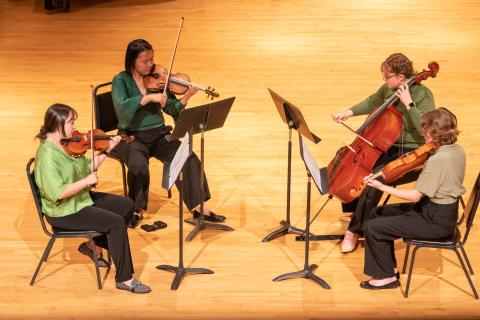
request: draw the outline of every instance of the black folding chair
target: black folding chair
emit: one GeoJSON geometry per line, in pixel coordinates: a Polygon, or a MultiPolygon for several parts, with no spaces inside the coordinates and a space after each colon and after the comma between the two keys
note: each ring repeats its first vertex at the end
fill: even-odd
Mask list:
{"type": "Polygon", "coordinates": [[[407,298],[411,279],[416,251],[421,248],[433,248],[453,250],[456,254],[474,295],[475,299],[479,299],[478,294],[470,277],[469,272],[472,276],[474,273],[464,248],[474,220],[479,202],[480,198],[480,173],[479,173],[465,207],[462,199],[460,199],[464,210],[461,218],[453,235],[445,239],[440,239],[436,241],[432,241],[413,239],[403,239],[407,245],[404,263],[402,273],[405,273],[408,261],[410,246],[414,245],[407,281],[404,297],[407,298]],[[463,238],[459,227],[465,220],[466,227],[463,238]],[[462,258],[462,254],[468,267],[468,272],[462,258]]]}
{"type": "MultiPolygon", "coordinates": [[[[93,90],[93,98],[95,109],[95,113],[96,127],[106,132],[117,130],[118,120],[115,110],[112,97],[111,88],[112,82],[107,82],[96,86],[93,90]],[[108,87],[110,90],[99,93],[99,89],[104,88],[108,87]]],[[[118,161],[120,164],[122,169],[123,189],[124,196],[128,197],[126,173],[126,163],[128,158],[129,144],[123,141],[107,155],[108,157],[118,161]]],[[[168,190],[168,197],[171,198],[171,190],[168,190]]]]}
{"type": "MultiPolygon", "coordinates": [[[[103,234],[95,231],[76,231],[59,229],[52,226],[50,232],[47,228],[42,210],[40,193],[35,180],[34,172],[31,167],[35,160],[33,157],[28,162],[26,168],[27,176],[41,225],[44,232],[50,239],[39,262],[34,274],[30,282],[31,287],[33,285],[43,263],[46,262],[54,243],[57,238],[85,238],[89,240],[103,234]]],[[[102,285],[97,258],[94,254],[96,276],[99,289],[102,289],[102,285]]],[[[105,276],[107,275],[110,270],[111,262],[110,254],[108,254],[108,267],[105,276]]]]}

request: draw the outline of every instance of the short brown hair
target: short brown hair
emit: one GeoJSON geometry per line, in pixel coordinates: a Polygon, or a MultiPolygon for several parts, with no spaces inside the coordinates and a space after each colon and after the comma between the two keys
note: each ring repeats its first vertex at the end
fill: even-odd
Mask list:
{"type": "Polygon", "coordinates": [[[430,111],[422,115],[421,120],[421,126],[423,132],[428,132],[435,143],[439,145],[444,145],[456,143],[459,132],[457,128],[457,119],[455,115],[446,108],[441,107],[437,109],[430,111]]]}
{"type": "Polygon", "coordinates": [[[47,134],[54,132],[59,128],[62,134],[65,135],[65,124],[68,117],[71,112],[73,119],[77,119],[77,112],[71,107],[65,104],[55,103],[48,108],[45,114],[44,119],[44,123],[41,127],[36,137],[41,140],[45,140],[47,138],[47,134]]]}
{"type": "Polygon", "coordinates": [[[407,58],[404,54],[400,53],[394,53],[387,58],[381,65],[381,71],[384,72],[384,71],[391,72],[397,74],[401,74],[408,78],[412,77],[416,73],[413,68],[413,62],[407,58]]]}

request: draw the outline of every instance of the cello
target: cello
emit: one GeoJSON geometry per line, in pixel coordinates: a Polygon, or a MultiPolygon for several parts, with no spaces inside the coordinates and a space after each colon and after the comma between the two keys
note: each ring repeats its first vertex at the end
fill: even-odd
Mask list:
{"type": "MultiPolygon", "coordinates": [[[[385,102],[369,115],[366,120],[359,129],[355,131],[356,137],[354,141],[348,146],[343,147],[338,150],[334,158],[329,164],[327,168],[329,194],[339,199],[344,203],[350,203],[360,194],[356,193],[352,193],[351,190],[358,190],[363,181],[364,177],[368,176],[379,157],[389,149],[400,136],[403,125],[403,120],[401,112],[396,109],[395,105],[399,99],[394,92],[385,102]]],[[[410,87],[413,84],[418,84],[430,77],[435,78],[439,70],[439,64],[431,61],[428,65],[429,70],[425,70],[409,78],[406,82],[410,87]]]]}

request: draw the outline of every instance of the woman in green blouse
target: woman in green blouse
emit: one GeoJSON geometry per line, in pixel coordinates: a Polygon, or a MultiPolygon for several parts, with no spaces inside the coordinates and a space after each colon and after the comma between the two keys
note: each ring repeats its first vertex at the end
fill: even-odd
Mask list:
{"type": "Polygon", "coordinates": [[[398,204],[385,205],[375,208],[371,213],[373,217],[369,219],[364,228],[365,238],[365,262],[364,273],[374,278],[363,282],[359,285],[366,289],[391,289],[400,286],[394,250],[394,240],[403,237],[416,239],[433,240],[445,238],[453,234],[456,227],[458,215],[458,198],[466,192],[463,185],[466,163],[466,157],[463,148],[456,143],[458,133],[456,116],[445,108],[439,108],[423,115],[421,119],[422,132],[427,143],[434,142],[440,147],[428,158],[420,175],[413,189],[407,190],[390,187],[377,180],[366,180],[369,186],[410,202],[398,204]]]}
{"type": "MultiPolygon", "coordinates": [[[[44,123],[36,137],[41,140],[36,156],[35,167],[35,179],[40,191],[42,208],[48,222],[55,227],[68,230],[92,230],[105,234],[95,238],[90,242],[80,244],[79,251],[93,259],[93,255],[97,255],[100,266],[106,267],[107,263],[101,256],[101,248],[108,249],[116,268],[116,288],[137,293],[145,293],[150,292],[150,288],[133,278],[133,268],[127,231],[127,222],[132,219],[134,206],[130,199],[110,194],[90,191],[90,187],[98,182],[97,172],[91,172],[90,165],[91,161],[83,155],[76,157],[68,155],[62,147],[62,140],[71,137],[74,130],[74,123],[78,113],[71,107],[61,104],[54,104],[47,109],[44,119],[44,123]]],[[[121,140],[118,135],[110,140],[107,152],[113,149],[121,140]]],[[[106,155],[100,154],[93,157],[96,169],[102,163],[106,155]]]]}
{"type": "MultiPolygon", "coordinates": [[[[377,172],[387,163],[410,151],[422,146],[425,142],[421,134],[420,118],[422,114],[435,108],[434,99],[430,90],[422,84],[415,84],[409,87],[405,82],[415,74],[412,63],[404,54],[396,53],[389,56],[381,65],[381,71],[385,83],[374,93],[366,99],[347,110],[334,114],[333,119],[338,122],[343,122],[353,116],[367,115],[383,104],[385,100],[394,94],[399,98],[399,102],[395,105],[396,109],[402,113],[404,125],[400,136],[391,148],[377,160],[372,171],[377,172]]],[[[346,253],[355,250],[358,236],[362,231],[371,211],[377,206],[384,192],[373,188],[367,188],[356,201],[349,204],[342,204],[345,212],[353,211],[352,219],[349,224],[341,248],[342,252],[346,253]]]]}
{"type": "MultiPolygon", "coordinates": [[[[150,178],[149,167],[149,160],[152,156],[163,162],[171,162],[180,144],[180,140],[167,141],[165,136],[169,134],[169,130],[165,125],[164,113],[170,115],[175,121],[189,100],[198,90],[194,87],[190,87],[181,99],[177,99],[172,93],[167,92],[168,97],[161,93],[153,93],[146,90],[143,81],[144,76],[149,75],[154,65],[154,52],[152,46],[146,41],[142,39],[136,39],[129,43],[126,50],[124,70],[114,77],[112,83],[112,96],[120,130],[135,137],[135,141],[130,143],[127,162],[129,197],[135,202],[135,210],[140,215],[147,209],[150,178]]],[[[183,183],[184,200],[185,204],[195,217],[203,216],[205,220],[216,222],[224,221],[225,217],[214,213],[204,206],[204,211],[200,213],[200,203],[211,198],[206,177],[201,170],[199,158],[193,153],[187,161],[183,183]],[[200,174],[204,175],[204,190],[200,189],[200,174]]]]}

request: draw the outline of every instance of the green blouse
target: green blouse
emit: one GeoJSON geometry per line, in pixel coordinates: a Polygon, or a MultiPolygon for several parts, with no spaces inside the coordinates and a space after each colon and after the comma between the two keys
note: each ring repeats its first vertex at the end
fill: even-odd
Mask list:
{"type": "MultiPolygon", "coordinates": [[[[401,135],[394,145],[398,146],[402,146],[410,148],[417,148],[426,143],[421,134],[421,125],[420,118],[422,114],[435,109],[435,105],[433,96],[430,90],[426,87],[420,84],[418,85],[412,85],[410,88],[412,99],[416,106],[411,108],[408,110],[400,100],[396,106],[403,116],[404,127],[401,135]]],[[[361,102],[350,108],[354,116],[368,114],[384,103],[394,92],[384,84],[373,94],[361,102]]]]}
{"type": "Polygon", "coordinates": [[[43,213],[51,217],[63,217],[77,212],[83,208],[94,204],[87,188],[68,198],[61,200],[57,199],[65,190],[68,185],[84,178],[91,173],[90,160],[83,156],[77,157],[72,157],[68,155],[56,145],[48,140],[43,140],[37,150],[35,164],[35,180],[39,188],[40,192],[43,213]]]}
{"type": "Polygon", "coordinates": [[[135,131],[143,131],[163,126],[165,122],[163,115],[164,112],[170,115],[176,120],[180,113],[185,107],[172,93],[168,92],[168,97],[166,105],[163,111],[159,103],[149,103],[143,106],[140,105],[140,102],[143,97],[134,79],[123,70],[112,79],[112,96],[116,114],[119,122],[117,127],[120,129],[135,131]]]}

